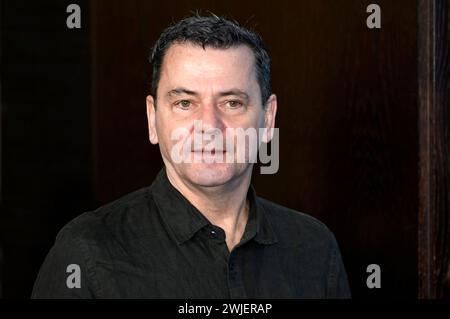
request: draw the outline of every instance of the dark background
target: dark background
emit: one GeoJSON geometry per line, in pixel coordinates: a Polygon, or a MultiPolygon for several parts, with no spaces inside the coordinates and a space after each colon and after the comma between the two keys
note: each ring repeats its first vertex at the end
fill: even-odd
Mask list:
{"type": "Polygon", "coordinates": [[[322,221],[335,233],[342,252],[354,298],[416,298],[418,294],[418,272],[419,148],[417,2],[409,0],[385,1],[346,0],[268,1],[121,1],[117,0],[75,1],[42,1],[2,0],[1,5],[1,150],[0,275],[0,296],[8,298],[28,298],[38,271],[59,229],[75,216],[104,204],[136,189],[149,185],[162,166],[158,148],[148,142],[145,102],[149,89],[150,69],[147,58],[151,46],[165,27],[197,9],[206,14],[208,10],[234,19],[262,34],[272,58],[273,92],[277,94],[279,106],[276,126],[280,128],[280,169],[276,175],[254,175],[254,184],[258,194],[278,203],[314,216],[322,221]],[[72,2],[81,5],[82,29],[66,28],[66,6],[72,2]],[[366,288],[366,267],[371,263],[380,264],[382,272],[382,289],[366,288]],[[382,12],[382,29],[368,29],[366,7],[371,3],[380,4],[382,12]]]}

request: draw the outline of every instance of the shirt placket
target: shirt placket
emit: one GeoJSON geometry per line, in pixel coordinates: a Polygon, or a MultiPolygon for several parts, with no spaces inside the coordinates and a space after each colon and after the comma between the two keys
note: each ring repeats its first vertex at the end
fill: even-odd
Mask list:
{"type": "Polygon", "coordinates": [[[229,297],[232,299],[239,298],[246,298],[246,295],[243,283],[242,276],[238,261],[239,255],[239,248],[237,247],[230,253],[226,244],[224,231],[217,227],[213,227],[209,232],[209,233],[215,245],[215,251],[219,254],[218,258],[219,258],[223,261],[224,267],[226,267],[227,282],[228,284],[229,297]]]}
{"type": "Polygon", "coordinates": [[[242,270],[240,269],[238,260],[239,256],[239,248],[235,248],[229,255],[228,262],[228,282],[229,288],[230,298],[234,299],[247,298],[242,278],[242,270]]]}

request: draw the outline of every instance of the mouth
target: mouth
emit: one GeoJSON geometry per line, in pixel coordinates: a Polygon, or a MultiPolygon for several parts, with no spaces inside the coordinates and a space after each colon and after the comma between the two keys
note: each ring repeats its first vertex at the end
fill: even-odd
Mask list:
{"type": "Polygon", "coordinates": [[[218,149],[207,150],[201,149],[203,150],[193,150],[192,153],[204,154],[208,154],[215,155],[216,153],[220,154],[221,153],[226,153],[226,150],[218,149]]]}

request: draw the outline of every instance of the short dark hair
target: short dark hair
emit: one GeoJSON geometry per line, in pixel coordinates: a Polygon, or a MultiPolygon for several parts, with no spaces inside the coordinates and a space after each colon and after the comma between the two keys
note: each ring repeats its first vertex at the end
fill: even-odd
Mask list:
{"type": "Polygon", "coordinates": [[[171,45],[175,43],[190,43],[201,46],[204,48],[209,47],[220,49],[225,49],[242,45],[246,45],[254,52],[257,79],[261,92],[262,103],[264,106],[271,94],[270,65],[270,58],[259,35],[241,26],[236,22],[212,14],[211,16],[202,16],[196,15],[188,17],[165,29],[153,47],[149,60],[152,65],[152,72],[151,93],[155,99],[160,78],[161,67],[166,52],[171,45]]]}

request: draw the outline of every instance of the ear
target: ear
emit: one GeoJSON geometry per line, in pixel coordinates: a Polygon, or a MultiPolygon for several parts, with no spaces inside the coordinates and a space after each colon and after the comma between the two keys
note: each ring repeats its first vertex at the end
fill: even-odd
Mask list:
{"type": "Polygon", "coordinates": [[[152,144],[157,144],[158,140],[156,128],[156,114],[155,103],[154,98],[150,95],[148,95],[146,99],[146,106],[148,125],[149,135],[149,139],[152,144]]]}
{"type": "Polygon", "coordinates": [[[265,143],[269,143],[273,137],[273,132],[275,125],[275,121],[277,109],[277,99],[276,95],[272,94],[267,101],[265,106],[264,125],[265,130],[263,135],[262,140],[265,143]]]}

